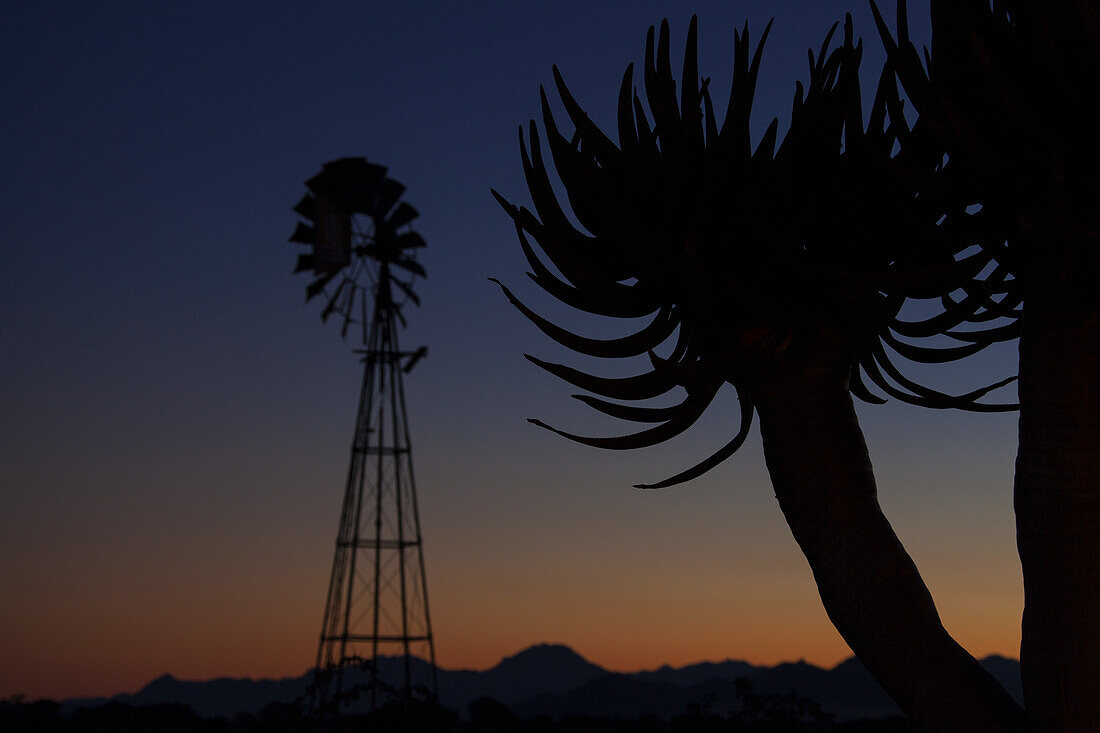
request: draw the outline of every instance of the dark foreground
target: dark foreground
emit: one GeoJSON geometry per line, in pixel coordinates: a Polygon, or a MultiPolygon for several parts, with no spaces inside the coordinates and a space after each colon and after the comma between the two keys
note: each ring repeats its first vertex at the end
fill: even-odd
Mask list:
{"type": "Polygon", "coordinates": [[[503,733],[513,731],[524,733],[617,733],[758,732],[788,733],[818,731],[854,733],[890,733],[914,730],[901,718],[835,724],[811,704],[809,708],[794,698],[770,700],[763,706],[720,715],[692,706],[681,715],[668,720],[646,717],[632,720],[569,716],[554,720],[548,718],[518,719],[502,704],[486,697],[471,704],[465,716],[423,702],[409,708],[394,704],[368,714],[349,716],[322,722],[306,715],[295,705],[272,705],[255,715],[239,715],[232,718],[202,718],[187,706],[168,704],[136,707],[116,702],[63,714],[60,704],[47,700],[32,702],[13,700],[0,703],[0,731],[117,732],[154,733],[284,731],[291,733],[434,731],[441,733],[503,733]]]}

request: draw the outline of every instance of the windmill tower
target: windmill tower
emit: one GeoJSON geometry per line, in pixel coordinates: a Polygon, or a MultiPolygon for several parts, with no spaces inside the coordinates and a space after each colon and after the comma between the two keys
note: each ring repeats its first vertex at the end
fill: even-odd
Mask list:
{"type": "Polygon", "coordinates": [[[323,297],[322,320],[337,319],[343,337],[350,331],[361,335],[364,368],[346,485],[317,656],[312,705],[318,711],[338,711],[346,702],[360,708],[365,697],[373,709],[396,694],[407,704],[417,689],[437,694],[436,669],[403,378],[426,353],[426,347],[404,352],[399,345],[398,323],[406,325],[402,310],[409,302],[420,304],[412,286],[426,273],[415,257],[425,241],[408,226],[418,212],[400,199],[405,186],[386,176],[386,169],[360,158],[343,158],[325,164],[319,174],[305,182],[309,192],[293,209],[311,223],[299,223],[290,240],[310,246],[310,252],[299,255],[296,272],[311,272],[315,279],[307,286],[307,300],[323,297]]]}

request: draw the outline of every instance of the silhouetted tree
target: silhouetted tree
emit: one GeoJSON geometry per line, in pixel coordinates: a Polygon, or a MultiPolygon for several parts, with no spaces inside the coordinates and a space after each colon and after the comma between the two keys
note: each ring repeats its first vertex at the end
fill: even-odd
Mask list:
{"type": "Polygon", "coordinates": [[[784,725],[792,727],[805,725],[820,728],[832,726],[834,716],[826,712],[816,701],[803,697],[792,691],[785,694],[759,693],[755,691],[750,681],[744,677],[739,677],[734,681],[742,706],[731,715],[731,719],[741,722],[762,722],[777,726],[784,725]]]}
{"type": "Polygon", "coordinates": [[[982,294],[983,301],[1006,292],[1004,267],[985,274],[994,254],[961,255],[976,234],[965,204],[948,196],[915,198],[942,174],[942,161],[922,130],[903,126],[893,69],[885,69],[865,125],[858,76],[863,43],[855,44],[849,16],[843,46],[829,52],[831,32],[816,57],[811,50],[809,84],[797,86],[790,127],[779,146],[776,119],[753,149],[748,128],[763,41],[749,60],[748,28],[736,35],[733,82],[727,114],[719,127],[706,81],[697,76],[695,19],[689,30],[679,100],[670,66],[668,23],[648,36],[644,85],[652,122],[632,85],[632,66],[623,77],[618,109],[619,143],[615,144],[590,121],[554,69],[558,91],[575,130],[571,141],[561,134],[543,92],[543,123],[554,163],[582,232],[570,224],[551,187],[534,121],[529,127],[530,155],[520,137],[524,171],[536,212],[514,206],[493,191],[515,225],[535,283],[563,302],[588,313],[617,317],[656,316],[641,332],[616,340],[585,339],[540,317],[504,288],[509,300],[551,338],[582,354],[611,358],[649,354],[652,370],[632,378],[608,379],[527,357],[552,373],[598,396],[577,397],[604,414],[656,426],[622,438],[592,438],[560,433],[588,445],[619,449],[649,446],[679,434],[695,422],[725,382],[736,386],[741,407],[741,430],[727,445],[698,465],[650,488],[667,486],[699,476],[740,447],[758,410],[767,466],[783,513],[809,563],[829,617],[869,671],[919,726],[939,730],[1006,730],[1020,728],[1023,714],[1008,694],[943,628],[930,594],[879,507],[873,474],[850,394],[876,403],[861,374],[891,395],[919,405],[985,410],[1013,409],[977,401],[1008,380],[959,396],[945,395],[908,379],[893,365],[889,351],[917,361],[944,362],[970,355],[997,339],[1015,337],[1012,329],[989,328],[981,339],[952,334],[962,345],[934,349],[897,338],[942,335],[952,307],[918,323],[897,317],[906,298],[930,298],[961,289],[982,294]],[[662,396],[680,386],[688,396],[672,407],[638,407],[602,399],[641,400],[662,396]],[[528,234],[563,277],[559,279],[536,255],[528,234]],[[668,339],[674,343],[667,358],[653,352],[668,339]]]}
{"type": "Polygon", "coordinates": [[[1100,60],[1100,5],[1094,0],[974,0],[961,2],[932,1],[932,47],[923,64],[907,32],[905,2],[899,2],[896,40],[873,7],[885,46],[909,97],[951,162],[952,176],[941,182],[984,206],[987,223],[1001,234],[987,239],[997,257],[1016,278],[1013,301],[1023,302],[1020,347],[1020,440],[1015,479],[1017,534],[1025,587],[1021,664],[1028,719],[1033,730],[1100,730],[1100,485],[1100,176],[1100,141],[1094,109],[1100,60]]]}

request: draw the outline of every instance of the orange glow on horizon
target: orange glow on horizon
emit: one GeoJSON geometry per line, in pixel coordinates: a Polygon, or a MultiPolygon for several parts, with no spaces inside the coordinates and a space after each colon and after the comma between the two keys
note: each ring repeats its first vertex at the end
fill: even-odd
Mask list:
{"type": "MultiPolygon", "coordinates": [[[[434,608],[437,661],[442,668],[484,670],[536,643],[561,643],[606,670],[626,672],[731,659],[767,666],[801,660],[829,669],[852,654],[828,621],[811,580],[800,571],[752,586],[742,584],[700,595],[674,586],[675,578],[664,578],[667,588],[634,585],[631,579],[593,584],[590,579],[560,577],[545,587],[489,589],[437,576],[434,608]]],[[[133,692],[165,672],[190,681],[224,677],[279,678],[301,676],[313,663],[319,614],[313,593],[301,592],[292,604],[274,591],[248,602],[226,598],[224,589],[188,603],[183,594],[120,605],[118,595],[87,596],[79,628],[62,606],[36,614],[17,637],[3,639],[3,659],[23,660],[0,673],[0,698],[15,694],[59,699],[133,692]],[[120,615],[120,607],[134,609],[120,615]]],[[[987,596],[953,590],[936,594],[946,627],[978,658],[993,654],[1017,657],[1020,605],[1011,595],[991,605],[987,596]]]]}

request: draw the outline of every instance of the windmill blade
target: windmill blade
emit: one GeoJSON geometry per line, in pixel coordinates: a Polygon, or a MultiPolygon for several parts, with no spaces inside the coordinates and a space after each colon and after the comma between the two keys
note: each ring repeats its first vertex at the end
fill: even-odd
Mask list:
{"type": "Polygon", "coordinates": [[[419,298],[412,289],[411,284],[396,278],[392,278],[391,282],[397,286],[412,302],[418,306],[421,304],[419,298]]]}
{"type": "Polygon", "coordinates": [[[346,156],[322,164],[322,168],[325,173],[338,179],[344,179],[359,172],[360,166],[366,165],[366,158],[361,156],[346,156]]]}
{"type": "Polygon", "coordinates": [[[315,256],[312,254],[298,254],[297,264],[293,272],[296,273],[314,269],[315,265],[315,256]]]}
{"type": "Polygon", "coordinates": [[[328,173],[324,170],[311,178],[305,181],[305,185],[313,192],[322,195],[331,195],[335,187],[329,177],[328,173]]]}
{"type": "Polygon", "coordinates": [[[384,166],[364,162],[357,166],[353,179],[348,182],[346,191],[347,205],[348,209],[357,213],[369,214],[373,211],[381,191],[382,186],[387,170],[384,166]]]}
{"type": "Polygon", "coordinates": [[[321,277],[312,282],[307,288],[307,302],[323,291],[324,287],[335,277],[336,272],[332,272],[321,277]]]}
{"type": "Polygon", "coordinates": [[[377,218],[382,219],[398,201],[405,190],[404,185],[387,177],[382,183],[380,192],[372,210],[369,212],[377,218]]]}
{"type": "MultiPolygon", "coordinates": [[[[329,317],[337,308],[337,303],[345,289],[351,282],[349,278],[344,278],[339,285],[331,297],[328,303],[321,313],[322,322],[326,322],[329,317]]],[[[345,313],[350,312],[350,308],[347,308],[345,313]]],[[[354,286],[353,288],[352,297],[354,296],[354,286]]]]}
{"type": "Polygon", "coordinates": [[[313,227],[303,224],[299,222],[291,236],[289,237],[289,241],[312,245],[315,241],[315,231],[313,227]]]}
{"type": "Polygon", "coordinates": [[[386,223],[394,229],[396,229],[414,220],[419,215],[417,210],[412,206],[406,202],[402,201],[398,205],[389,218],[386,223]]]}
{"type": "MultiPolygon", "coordinates": [[[[343,309],[344,315],[345,316],[341,330],[341,338],[345,337],[352,320],[352,316],[354,301],[357,290],[357,288],[352,285],[346,304],[343,309]]],[[[345,280],[345,282],[350,282],[350,280],[345,280]]]]}
{"type": "Polygon", "coordinates": [[[314,197],[307,193],[303,197],[292,209],[305,218],[315,222],[316,216],[314,204],[314,197]]]}
{"type": "Polygon", "coordinates": [[[315,194],[337,201],[350,212],[367,213],[372,209],[378,193],[378,188],[386,173],[385,167],[369,163],[363,158],[343,158],[324,164],[322,172],[305,183],[315,194]]]}
{"type": "Polygon", "coordinates": [[[346,157],[324,163],[321,172],[305,182],[306,186],[316,194],[337,201],[350,210],[356,210],[356,199],[362,187],[370,185],[374,170],[380,168],[384,177],[385,168],[367,163],[364,157],[346,157]]]}
{"type": "Polygon", "coordinates": [[[422,265],[415,260],[403,257],[391,261],[393,265],[399,267],[423,278],[426,278],[426,272],[422,265]]]}
{"type": "Polygon", "coordinates": [[[401,234],[397,236],[396,241],[399,247],[404,248],[417,248],[426,246],[426,243],[418,233],[410,231],[401,234]]]}

